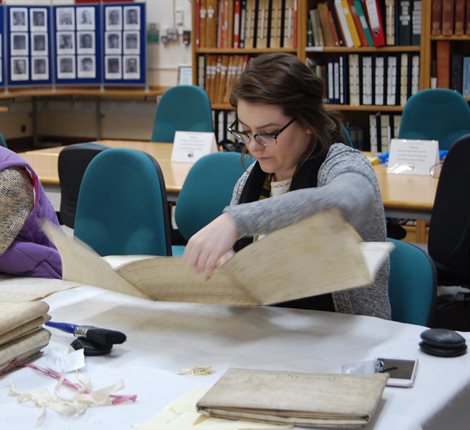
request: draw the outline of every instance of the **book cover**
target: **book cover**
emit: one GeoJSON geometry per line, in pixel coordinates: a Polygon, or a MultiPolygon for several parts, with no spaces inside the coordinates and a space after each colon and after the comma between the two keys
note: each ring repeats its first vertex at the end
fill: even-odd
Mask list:
{"type": "Polygon", "coordinates": [[[367,424],[375,413],[389,375],[382,373],[367,375],[321,374],[281,371],[244,369],[230,368],[203,396],[196,404],[197,411],[205,415],[233,419],[246,419],[264,422],[322,428],[326,425],[330,427],[343,427],[356,428],[367,424]]]}
{"type": "Polygon", "coordinates": [[[410,0],[398,0],[399,9],[398,30],[398,44],[402,46],[407,46],[411,45],[411,4],[410,0]]]}
{"type": "Polygon", "coordinates": [[[379,5],[379,0],[361,0],[366,13],[368,21],[375,47],[380,47],[385,45],[385,33],[384,29],[383,24],[382,12],[379,5]]]}
{"type": "Polygon", "coordinates": [[[454,0],[443,0],[442,5],[442,21],[441,25],[442,31],[442,35],[446,36],[450,36],[454,34],[454,0]]]}
{"type": "Polygon", "coordinates": [[[361,0],[354,0],[354,6],[358,16],[368,43],[368,46],[373,47],[374,47],[374,43],[367,19],[362,5],[361,0]]]}
{"type": "Polygon", "coordinates": [[[443,0],[432,0],[431,21],[431,33],[434,37],[435,36],[441,35],[442,31],[441,25],[442,19],[442,4],[443,0]]]}
{"type": "Polygon", "coordinates": [[[422,0],[411,0],[412,9],[411,13],[412,19],[411,28],[412,26],[411,35],[411,45],[415,46],[419,46],[421,42],[422,22],[422,0]]]}
{"type": "Polygon", "coordinates": [[[461,36],[464,34],[465,14],[465,0],[453,0],[455,1],[454,16],[454,34],[457,36],[461,36]]]}

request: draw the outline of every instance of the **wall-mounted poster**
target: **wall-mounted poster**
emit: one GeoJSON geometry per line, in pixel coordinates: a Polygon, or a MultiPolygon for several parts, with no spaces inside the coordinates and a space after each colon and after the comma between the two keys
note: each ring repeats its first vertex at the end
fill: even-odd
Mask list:
{"type": "Polygon", "coordinates": [[[31,36],[31,55],[34,56],[40,55],[44,56],[44,55],[48,56],[48,33],[32,33],[31,36]]]}
{"type": "Polygon", "coordinates": [[[18,32],[19,31],[24,32],[28,31],[27,8],[23,7],[10,7],[10,30],[18,32]]]}
{"type": "Polygon", "coordinates": [[[81,7],[77,9],[77,22],[76,24],[77,30],[95,30],[95,8],[91,7],[81,7]]]}
{"type": "Polygon", "coordinates": [[[105,27],[107,31],[116,30],[122,30],[122,6],[112,6],[106,8],[105,19],[105,27]]]}
{"type": "Polygon", "coordinates": [[[61,7],[56,9],[56,29],[60,31],[69,30],[75,30],[75,9],[72,7],[61,7]]]}
{"type": "Polygon", "coordinates": [[[30,27],[32,32],[47,32],[48,28],[47,27],[47,9],[41,8],[31,8],[30,11],[30,27]]]}
{"type": "Polygon", "coordinates": [[[47,57],[33,57],[32,60],[32,80],[47,80],[49,77],[49,58],[47,57]]]}
{"type": "Polygon", "coordinates": [[[29,57],[11,57],[11,81],[25,81],[29,80],[29,57]]]}

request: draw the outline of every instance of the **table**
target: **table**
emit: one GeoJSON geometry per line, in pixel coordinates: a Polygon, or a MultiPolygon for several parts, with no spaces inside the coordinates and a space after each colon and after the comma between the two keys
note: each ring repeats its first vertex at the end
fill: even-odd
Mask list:
{"type": "MultiPolygon", "coordinates": [[[[171,162],[172,144],[136,141],[101,140],[97,142],[114,148],[127,148],[139,150],[146,152],[153,156],[158,162],[164,175],[167,197],[170,202],[175,202],[185,179],[192,165],[189,163],[171,162]]],[[[60,191],[58,169],[58,157],[60,152],[66,146],[59,146],[57,147],[47,148],[36,150],[28,151],[18,154],[23,158],[31,165],[38,175],[56,211],[60,209],[60,191]]]]}
{"type": "MultiPolygon", "coordinates": [[[[385,165],[375,165],[374,167],[383,199],[386,216],[390,218],[417,219],[416,241],[422,243],[426,242],[426,221],[430,219],[437,186],[438,179],[430,176],[406,175],[389,174],[385,165]]],[[[160,163],[164,177],[169,202],[175,202],[184,182],[184,180],[192,165],[188,163],[176,163],[171,161],[172,143],[157,143],[136,141],[114,140],[100,140],[99,143],[115,148],[130,148],[144,151],[150,154],[160,163]]],[[[35,170],[44,186],[49,197],[58,212],[60,205],[60,192],[57,166],[58,154],[64,147],[56,147],[24,152],[20,155],[27,160],[35,170]]]]}
{"type": "MultiPolygon", "coordinates": [[[[377,318],[324,312],[270,307],[237,307],[149,301],[86,286],[52,294],[47,299],[53,320],[95,325],[120,330],[127,334],[127,342],[114,348],[110,356],[88,358],[86,372],[97,389],[122,379],[127,387],[120,394],[138,394],[138,403],[131,405],[91,408],[82,416],[73,419],[60,417],[53,411],[48,412],[44,429],[130,429],[132,425],[146,420],[193,385],[212,385],[228,367],[334,373],[339,373],[342,364],[370,359],[378,356],[412,358],[418,358],[419,364],[415,386],[411,389],[386,387],[374,421],[365,429],[384,430],[462,430],[470,420],[470,354],[454,358],[440,358],[423,354],[418,348],[419,336],[424,327],[382,320],[377,318]],[[176,376],[179,370],[197,365],[210,365],[216,373],[209,376],[176,376]]],[[[0,428],[14,430],[34,427],[38,411],[30,407],[17,404],[15,399],[8,396],[8,386],[12,382],[19,391],[34,388],[52,388],[55,382],[29,369],[20,369],[2,378],[0,386],[0,428]]],[[[50,346],[63,350],[73,339],[71,335],[53,330],[50,346]]],[[[13,282],[35,282],[35,279],[17,278],[13,282]]],[[[470,333],[462,334],[470,344],[470,333]]],[[[7,281],[2,280],[1,287],[7,287],[7,281]]]]}

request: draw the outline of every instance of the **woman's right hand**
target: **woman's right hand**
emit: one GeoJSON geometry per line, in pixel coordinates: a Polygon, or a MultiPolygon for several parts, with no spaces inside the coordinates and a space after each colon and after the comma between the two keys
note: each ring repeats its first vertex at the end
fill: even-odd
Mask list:
{"type": "Polygon", "coordinates": [[[215,269],[228,260],[233,254],[232,248],[237,238],[237,232],[236,225],[232,217],[228,213],[224,213],[191,237],[185,248],[183,259],[191,268],[198,272],[204,272],[207,278],[211,277],[215,269]]]}

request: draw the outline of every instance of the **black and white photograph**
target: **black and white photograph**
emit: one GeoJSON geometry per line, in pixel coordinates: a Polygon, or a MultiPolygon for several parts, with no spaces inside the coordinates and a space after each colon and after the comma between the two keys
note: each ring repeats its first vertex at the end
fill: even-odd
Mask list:
{"type": "Polygon", "coordinates": [[[49,76],[48,57],[36,57],[32,59],[32,80],[48,80],[49,76]]]}
{"type": "Polygon", "coordinates": [[[47,32],[47,9],[41,8],[31,8],[30,11],[30,27],[32,32],[40,31],[41,32],[47,32]]]}
{"type": "Polygon", "coordinates": [[[136,30],[140,29],[140,7],[136,6],[128,6],[124,7],[124,29],[132,30],[136,30]]]}
{"type": "Polygon", "coordinates": [[[58,54],[71,54],[75,53],[75,40],[74,36],[75,36],[74,32],[58,32],[57,35],[57,50],[58,54]]]}
{"type": "Polygon", "coordinates": [[[108,54],[120,54],[122,50],[121,37],[121,32],[106,32],[105,35],[105,53],[108,54]]]}
{"type": "Polygon", "coordinates": [[[75,30],[75,19],[74,8],[70,7],[61,7],[56,9],[56,24],[57,30],[75,30]]]}
{"type": "Polygon", "coordinates": [[[124,32],[124,48],[123,50],[124,54],[139,54],[140,52],[140,33],[138,32],[124,32]]]}
{"type": "Polygon", "coordinates": [[[95,33],[93,32],[77,32],[77,46],[78,44],[77,50],[78,54],[94,54],[95,52],[95,33]]]}
{"type": "Polygon", "coordinates": [[[27,8],[14,8],[14,7],[10,9],[10,31],[28,31],[27,8]]]}
{"type": "Polygon", "coordinates": [[[28,55],[28,33],[11,33],[11,55],[13,56],[24,55],[28,55]]]}
{"type": "Polygon", "coordinates": [[[58,63],[57,68],[57,75],[59,79],[76,79],[75,66],[75,56],[59,56],[57,59],[58,63]]]}
{"type": "Polygon", "coordinates": [[[118,6],[115,6],[111,7],[106,7],[105,20],[106,18],[106,29],[109,30],[121,30],[122,28],[122,7],[118,6]]]}
{"type": "Polygon", "coordinates": [[[94,56],[79,55],[77,58],[78,62],[78,78],[96,78],[96,65],[94,56]]]}
{"type": "Polygon", "coordinates": [[[119,56],[106,56],[105,59],[105,79],[109,80],[116,79],[121,79],[122,77],[122,72],[121,57],[119,56]]]}
{"type": "Polygon", "coordinates": [[[28,68],[29,64],[28,61],[28,57],[12,57],[11,60],[11,81],[24,81],[28,80],[28,68]]]}
{"type": "Polygon", "coordinates": [[[124,79],[132,80],[136,80],[140,79],[140,69],[139,56],[124,56],[124,70],[123,75],[124,79]]]}
{"type": "Polygon", "coordinates": [[[76,24],[77,30],[95,30],[95,8],[91,7],[80,7],[76,9],[77,13],[77,22],[76,24]]]}
{"type": "Polygon", "coordinates": [[[38,55],[47,55],[48,53],[48,45],[47,40],[48,34],[46,33],[32,33],[31,36],[31,51],[33,56],[38,55]]]}

